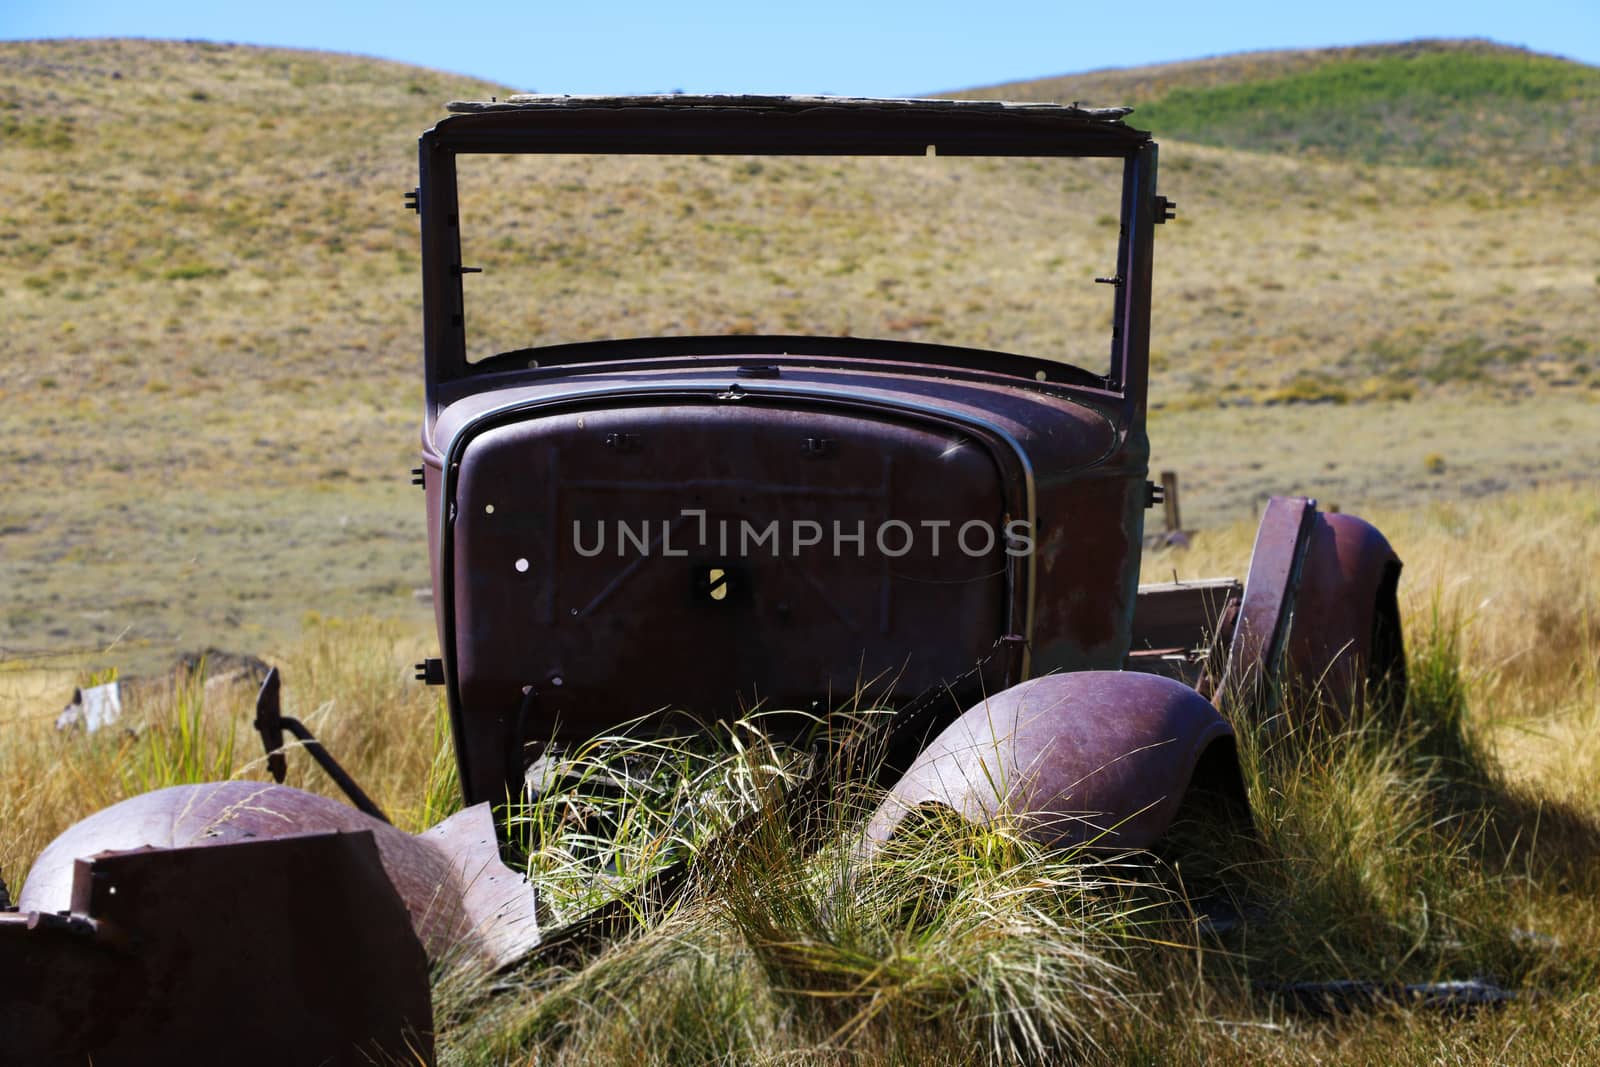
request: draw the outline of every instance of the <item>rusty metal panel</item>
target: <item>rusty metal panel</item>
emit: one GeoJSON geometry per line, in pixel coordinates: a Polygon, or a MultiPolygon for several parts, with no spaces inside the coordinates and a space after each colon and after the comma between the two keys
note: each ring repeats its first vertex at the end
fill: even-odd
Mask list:
{"type": "MultiPolygon", "coordinates": [[[[131,798],[80,821],[50,843],[35,862],[17,899],[20,910],[47,913],[70,909],[77,862],[110,850],[210,848],[306,834],[368,833],[376,843],[380,874],[391,884],[409,913],[416,940],[436,962],[458,951],[475,954],[493,966],[504,965],[540,936],[534,889],[520,874],[500,864],[487,807],[466,810],[425,834],[412,836],[337,801],[287,787],[244,781],[171,787],[131,798]]],[[[321,892],[314,877],[300,887],[301,894],[313,899],[321,892]]]]}
{"type": "Polygon", "coordinates": [[[1319,515],[1306,553],[1286,654],[1288,675],[1285,683],[1304,691],[1317,687],[1325,713],[1340,721],[1369,696],[1368,686],[1384,689],[1387,700],[1404,700],[1405,666],[1394,593],[1402,563],[1378,529],[1356,516],[1339,513],[1319,515]]]}
{"type": "Polygon", "coordinates": [[[158,1063],[309,1064],[431,1063],[433,1046],[428,964],[402,902],[385,876],[371,833],[354,831],[236,842],[226,848],[201,847],[110,852],[74,862],[67,914],[44,912],[0,915],[0,1062],[33,1065],[145,1065],[158,1063]]]}
{"type": "MultiPolygon", "coordinates": [[[[918,692],[950,667],[978,660],[1008,625],[1005,496],[996,462],[979,442],[959,431],[859,415],[726,404],[684,404],[581,411],[510,423],[478,434],[460,451],[452,553],[456,678],[469,736],[490,731],[495,749],[530,741],[583,739],[665,706],[716,716],[755,706],[829,711],[867,681],[918,692]]],[[[474,785],[497,790],[502,767],[473,760],[488,774],[474,785]]]]}
{"type": "Polygon", "coordinates": [[[1224,674],[1215,692],[1219,703],[1230,716],[1269,717],[1276,709],[1283,656],[1305,559],[1315,530],[1317,517],[1315,501],[1302,497],[1274,497],[1269,500],[1258,529],[1224,674]]]}
{"type": "Polygon", "coordinates": [[[1039,489],[1036,525],[1034,618],[1028,632],[1031,643],[1030,676],[1059,671],[1120,668],[1129,652],[1141,549],[1145,466],[1123,451],[1080,477],[1058,477],[1039,489]]]}
{"type": "Polygon", "coordinates": [[[1136,650],[1195,650],[1211,643],[1215,638],[1228,601],[1242,595],[1242,585],[1233,577],[1143,585],[1139,587],[1134,623],[1133,645],[1136,650]]]}
{"type": "Polygon", "coordinates": [[[1060,378],[1072,369],[1063,364],[1047,364],[1059,377],[1020,388],[1013,376],[997,371],[963,371],[954,367],[903,362],[938,346],[828,338],[665,338],[580,346],[600,350],[579,364],[532,367],[485,382],[454,382],[440,387],[443,409],[425,431],[424,453],[439,461],[458,432],[494,410],[515,407],[647,403],[659,394],[719,396],[743,392],[746,403],[843,404],[885,412],[939,412],[966,426],[986,425],[1025,446],[1042,478],[1081,470],[1131,448],[1119,423],[1117,394],[1060,378]],[[806,342],[795,350],[767,351],[751,347],[753,341],[806,342]],[[602,353],[628,355],[611,363],[602,353]]]}
{"type": "Polygon", "coordinates": [[[499,799],[519,786],[523,741],[547,739],[558,713],[565,736],[579,737],[668,704],[715,716],[762,698],[768,707],[834,706],[853,694],[858,680],[889,671],[902,694],[967,667],[1001,633],[1031,634],[1042,670],[1115,667],[1127,655],[1143,506],[1143,434],[1119,434],[1106,410],[1074,395],[1015,389],[994,381],[804,367],[774,357],[759,379],[708,367],[558,375],[458,400],[438,418],[428,470],[440,470],[435,553],[445,563],[436,592],[463,780],[470,800],[499,799]],[[695,559],[662,555],[697,543],[702,520],[715,539],[723,521],[787,528],[795,522],[867,526],[868,559],[825,551],[810,559],[765,560],[761,573],[720,566],[721,545],[695,559]],[[1029,549],[971,568],[949,554],[953,533],[968,521],[1023,524],[1029,549]],[[884,559],[871,543],[873,522],[946,522],[943,560],[884,559]],[[591,560],[569,545],[573,521],[586,521],[584,551],[596,550],[598,521],[651,524],[653,559],[618,560],[614,539],[591,560]],[[796,593],[742,606],[737,592],[754,580],[794,584],[796,593]],[[701,603],[696,593],[713,568],[729,574],[731,602],[701,603]]]}

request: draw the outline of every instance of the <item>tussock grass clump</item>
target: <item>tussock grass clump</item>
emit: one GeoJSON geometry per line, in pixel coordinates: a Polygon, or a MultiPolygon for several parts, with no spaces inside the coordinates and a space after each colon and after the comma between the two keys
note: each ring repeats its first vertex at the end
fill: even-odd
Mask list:
{"type": "Polygon", "coordinates": [[[699,730],[661,732],[659,718],[634,722],[568,750],[552,748],[529,771],[530,794],[508,806],[509,837],[527,854],[530,876],[539,880],[547,904],[558,917],[573,919],[675,863],[696,854],[741,817],[775,801],[783,787],[795,781],[806,769],[805,746],[785,748],[780,739],[793,737],[789,730],[767,729],[768,715],[759,713],[730,723],[707,724],[699,730]]]}
{"type": "Polygon", "coordinates": [[[1411,688],[1402,708],[1377,708],[1348,727],[1333,732],[1289,708],[1290,730],[1246,729],[1241,732],[1241,761],[1260,838],[1258,848],[1241,854],[1234,892],[1268,910],[1272,921],[1247,925],[1240,949],[1252,979],[1274,981],[1350,979],[1417,982],[1488,974],[1521,978],[1509,927],[1521,910],[1516,888],[1496,864],[1483,865],[1498,778],[1479,732],[1466,716],[1465,690],[1460,677],[1458,622],[1439,615],[1409,633],[1411,688]]]}
{"type": "MultiPolygon", "coordinates": [[[[857,836],[878,795],[859,786],[835,799],[817,852],[801,847],[771,797],[742,828],[733,848],[719,852],[683,904],[577,972],[524,974],[516,991],[490,1000],[452,1036],[465,1062],[1043,1062],[1099,1056],[1107,1037],[1141,1015],[1148,995],[1138,990],[1132,954],[1175,926],[1164,894],[1146,868],[1091,862],[1081,853],[1049,853],[1009,826],[978,828],[951,814],[933,814],[867,859],[857,836]]],[[[749,774],[748,751],[728,754],[718,783],[702,772],[694,781],[723,795],[707,802],[720,807],[749,774]]],[[[580,859],[564,844],[534,861],[542,886],[574,877],[565,867],[580,859]]],[[[654,857],[654,838],[633,839],[623,826],[620,840],[654,857]]],[[[623,869],[613,844],[604,864],[623,869]]],[[[773,772],[756,768],[754,781],[773,772]]]]}
{"type": "Polygon", "coordinates": [[[712,890],[715,910],[737,933],[777,998],[813,1026],[826,1026],[831,1046],[869,1048],[893,1058],[949,1048],[970,1048],[975,1060],[1002,1063],[1086,1054],[1097,1047],[1112,1023],[1141,1013],[1129,958],[1133,945],[1152,940],[1160,915],[1142,891],[1155,889],[1149,870],[1095,862],[1082,852],[1052,853],[1024,837],[1018,825],[973,826],[945,809],[933,810],[866,861],[848,830],[870,814],[846,802],[836,814],[841,836],[810,863],[800,863],[782,824],[772,824],[717,880],[712,890]]]}

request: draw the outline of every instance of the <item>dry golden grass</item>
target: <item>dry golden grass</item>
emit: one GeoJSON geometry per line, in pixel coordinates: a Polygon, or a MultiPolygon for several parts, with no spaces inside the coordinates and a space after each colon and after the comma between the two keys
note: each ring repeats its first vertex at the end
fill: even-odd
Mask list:
{"type": "MultiPolygon", "coordinates": [[[[1437,613],[1460,621],[1464,638],[1462,653],[1470,676],[1480,688],[1477,712],[1488,721],[1526,722],[1530,718],[1581,712],[1600,713],[1600,693],[1594,688],[1600,616],[1600,487],[1590,484],[1510,494],[1493,500],[1434,503],[1420,508],[1380,508],[1362,515],[1380,528],[1404,563],[1405,608],[1414,624],[1437,613]]],[[[1144,573],[1149,581],[1245,573],[1255,532],[1253,522],[1242,520],[1200,533],[1189,549],[1155,551],[1144,557],[1144,573]]],[[[1551,756],[1571,748],[1553,744],[1551,756]]]]}
{"type": "MultiPolygon", "coordinates": [[[[176,42],[77,41],[0,44],[0,305],[9,327],[0,343],[0,459],[14,479],[0,504],[0,579],[12,593],[0,615],[0,655],[113,651],[101,660],[148,670],[180,647],[264,648],[294,633],[303,611],[427,618],[411,591],[426,584],[421,507],[406,485],[421,407],[415,223],[399,196],[415,183],[414,140],[449,97],[487,97],[503,88],[353,56],[176,42]]],[[[1343,506],[1459,497],[1586,475],[1600,431],[1592,310],[1600,287],[1598,184],[1583,168],[1411,168],[1164,144],[1164,190],[1181,204],[1157,251],[1153,400],[1158,461],[1185,473],[1190,514],[1206,524],[1235,518],[1265,491],[1331,493],[1343,506]],[[1520,404],[1484,434],[1484,416],[1514,400],[1520,404]]],[[[541,186],[503,182],[529,210],[519,230],[497,216],[482,253],[534,273],[472,276],[503,309],[506,344],[670,330],[768,329],[977,341],[1098,361],[1102,336],[1104,208],[1035,170],[936,159],[884,174],[886,164],[719,160],[561,162],[541,186]],[[712,286],[694,288],[689,267],[712,267],[712,286]],[[977,207],[1015,207],[980,227],[977,207]]],[[[1252,56],[1142,73],[1171,84],[1253,77],[1329,58],[1252,56]]]]}
{"type": "MultiPolygon", "coordinates": [[[[1282,754],[1246,754],[1264,849],[1236,874],[1247,900],[1265,905],[1244,942],[1198,949],[1173,912],[1159,870],[1099,871],[1033,851],[1004,832],[911,841],[897,865],[840,878],[845,852],[798,863],[779,839],[751,838],[751,856],[697,905],[577,974],[523,974],[511,996],[440,986],[450,1062],[677,1062],[692,1049],[742,1062],[961,1062],[979,1041],[995,1063],[1048,1047],[1086,1063],[1564,1063],[1593,1030],[1592,982],[1600,968],[1600,804],[1587,787],[1600,772],[1600,747],[1591,740],[1600,710],[1600,644],[1591,621],[1600,593],[1600,494],[1552,490],[1376,515],[1408,566],[1401,590],[1421,718],[1386,720],[1282,754]],[[1402,1009],[1327,1021],[1282,1010],[1255,983],[1288,977],[1461,978],[1485,973],[1527,995],[1512,1007],[1459,1020],[1402,1009]]],[[[64,825],[124,795],[186,777],[266,777],[249,724],[249,691],[176,687],[129,708],[128,733],[60,737],[30,703],[65,679],[10,674],[1,816],[8,828],[0,870],[14,889],[35,852],[64,825]]],[[[282,653],[287,711],[305,719],[401,825],[417,829],[446,811],[451,781],[434,693],[408,679],[421,637],[390,625],[309,620],[305,639],[282,653]]],[[[1201,533],[1191,550],[1151,555],[1148,578],[1241,572],[1254,530],[1242,523],[1201,533]]],[[[332,792],[308,760],[290,753],[291,783],[332,792]]]]}
{"type": "MultiPolygon", "coordinates": [[[[61,667],[34,669],[13,662],[0,671],[0,721],[5,731],[0,768],[10,785],[0,793],[0,822],[7,830],[0,842],[0,876],[15,892],[37,852],[67,826],[120,799],[166,785],[232,778],[269,780],[258,736],[252,728],[255,691],[248,683],[207,684],[179,673],[141,689],[125,703],[124,717],[114,726],[89,735],[55,730],[54,720],[77,684],[104,677],[61,667]]],[[[411,680],[411,668],[424,646],[421,634],[391,622],[312,619],[299,642],[270,660],[281,667],[285,681],[284,712],[305,722],[398,825],[415,831],[438,820],[439,782],[454,782],[437,694],[411,680]]],[[[337,797],[343,796],[307,757],[290,754],[288,784],[337,797]]]]}

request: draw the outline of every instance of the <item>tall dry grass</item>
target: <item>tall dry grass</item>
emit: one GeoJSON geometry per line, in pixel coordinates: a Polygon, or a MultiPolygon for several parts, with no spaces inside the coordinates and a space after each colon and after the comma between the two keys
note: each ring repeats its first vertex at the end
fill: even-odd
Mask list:
{"type": "MultiPolygon", "coordinates": [[[[1583,734],[1594,720],[1600,647],[1593,624],[1600,498],[1544,491],[1477,505],[1376,516],[1409,566],[1403,584],[1411,699],[1342,730],[1241,731],[1241,760],[1257,829],[1252,837],[1213,827],[1203,849],[1106,863],[1035,847],[1013,827],[931,819],[870,861],[854,845],[876,795],[863,787],[838,797],[831,834],[813,855],[796,849],[781,818],[759,820],[738,851],[680,904],[577,970],[531,968],[495,979],[453,970],[435,982],[441,1042],[446,1063],[1193,1063],[1581,1062],[1577,1043],[1599,1037],[1591,991],[1600,971],[1600,808],[1584,786],[1600,773],[1600,755],[1583,734]],[[1454,1017],[1399,1005],[1347,1017],[1308,1015],[1283,995],[1284,983],[1352,979],[1399,983],[1488,978],[1521,997],[1507,1007],[1454,1017]]],[[[570,917],[669,859],[691,853],[742,812],[762,810],[774,786],[800,767],[756,721],[679,744],[611,742],[574,754],[566,780],[520,814],[531,869],[559,915],[570,917]]],[[[45,720],[13,722],[0,767],[15,786],[0,798],[4,871],[12,887],[46,839],[81,815],[144,787],[218,775],[266,776],[249,725],[250,693],[181,680],[129,709],[126,731],[59,737],[45,720]]],[[[408,679],[414,639],[391,625],[310,620],[301,644],[283,654],[288,713],[303,717],[399,822],[416,829],[455,805],[449,757],[435,695],[408,679]]],[[[1238,572],[1248,556],[1250,529],[1205,532],[1186,554],[1162,553],[1149,560],[1152,575],[1238,572]]],[[[291,756],[292,782],[330,791],[309,761],[291,756]]]]}
{"type": "MultiPolygon", "coordinates": [[[[239,777],[269,781],[260,741],[253,728],[255,689],[248,683],[205,684],[202,673],[179,672],[140,687],[125,701],[123,718],[92,735],[55,729],[54,717],[71,693],[70,678],[57,671],[45,676],[62,682],[59,689],[34,685],[0,690],[0,714],[6,732],[0,747],[0,774],[9,785],[0,794],[0,875],[15,893],[35,855],[62,830],[91,813],[128,796],[171,785],[239,777]]],[[[407,829],[420,829],[458,806],[446,728],[435,694],[410,680],[409,668],[421,646],[417,635],[392,622],[309,619],[301,642],[273,659],[285,678],[284,713],[303,720],[394,820],[407,829]]],[[[290,752],[287,784],[338,797],[339,791],[311,762],[290,752]]]]}
{"type": "MultiPolygon", "coordinates": [[[[1409,630],[1423,625],[1455,634],[1473,719],[1494,755],[1515,778],[1528,780],[1554,797],[1600,813],[1600,800],[1588,786],[1600,757],[1600,579],[1600,488],[1584,483],[1546,488],[1491,499],[1435,503],[1413,510],[1383,509],[1368,514],[1403,559],[1402,606],[1409,630]]],[[[1144,563],[1148,581],[1245,573],[1255,530],[1247,521],[1204,532],[1189,550],[1152,552],[1144,563]]]]}

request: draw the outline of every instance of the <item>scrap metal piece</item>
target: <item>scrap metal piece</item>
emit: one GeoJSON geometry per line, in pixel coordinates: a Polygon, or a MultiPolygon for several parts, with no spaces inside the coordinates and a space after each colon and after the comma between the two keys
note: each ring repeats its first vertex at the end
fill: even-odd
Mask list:
{"type": "Polygon", "coordinates": [[[281,784],[285,779],[287,767],[283,750],[283,732],[288,729],[301,743],[304,749],[335,782],[360,811],[385,823],[392,822],[302,723],[296,719],[282,715],[280,695],[281,685],[278,668],[272,667],[261,684],[256,703],[256,718],[253,725],[260,735],[267,752],[268,768],[275,781],[281,784]]]}
{"type": "Polygon", "coordinates": [[[1231,578],[1140,584],[1132,622],[1132,647],[1124,668],[1168,676],[1193,687],[1209,698],[1214,673],[1221,674],[1227,638],[1232,634],[1243,585],[1231,578]]]}
{"type": "Polygon", "coordinates": [[[1039,678],[1014,686],[970,708],[920,755],[876,812],[866,831],[869,852],[886,842],[907,814],[926,804],[943,804],[975,823],[986,824],[1003,817],[1015,817],[1026,834],[1049,846],[1134,849],[1151,847],[1171,824],[1190,785],[1202,778],[1243,795],[1233,748],[1233,730],[1212,705],[1191,688],[1168,678],[1135,672],[1084,672],[1039,678]]]}
{"type": "Polygon", "coordinates": [[[1233,632],[1224,674],[1216,689],[1219,704],[1231,718],[1243,716],[1262,721],[1274,714],[1280,693],[1279,678],[1302,571],[1317,520],[1316,501],[1302,497],[1272,497],[1260,522],[1245,583],[1238,619],[1233,632]]]}
{"type": "Polygon", "coordinates": [[[312,1064],[432,1063],[433,1045],[428,960],[413,935],[406,908],[385,875],[372,833],[346,831],[237,842],[226,848],[196,847],[105,852],[72,863],[67,908],[0,915],[0,1062],[49,1067],[93,1063],[102,1067],[161,1063],[312,1064]]]}
{"type": "Polygon", "coordinates": [[[1500,1008],[1518,999],[1517,993],[1502,987],[1492,979],[1474,978],[1467,980],[1408,984],[1359,980],[1341,980],[1322,982],[1264,983],[1257,987],[1289,1007],[1323,1017],[1394,1005],[1437,1011],[1449,1014],[1466,1014],[1481,1008],[1500,1008]]]}
{"type": "MultiPolygon", "coordinates": [[[[18,897],[21,910],[49,913],[71,908],[75,863],[108,850],[222,848],[254,841],[320,833],[368,832],[376,843],[381,870],[406,906],[414,933],[432,962],[466,952],[497,968],[514,961],[541,938],[536,896],[526,879],[500,862],[488,804],[467,809],[422,835],[410,835],[334,800],[287,787],[246,781],[173,787],[137,796],[96,813],[71,827],[42,851],[18,897]]],[[[307,877],[299,891],[314,901],[321,892],[318,878],[307,877]]]]}
{"type": "Polygon", "coordinates": [[[81,727],[85,733],[92,733],[117,721],[122,716],[121,683],[114,680],[100,685],[75,689],[72,700],[55,720],[55,728],[60,731],[81,727]]]}
{"type": "Polygon", "coordinates": [[[460,888],[458,928],[476,953],[495,970],[518,961],[542,942],[543,928],[538,899],[527,877],[502,863],[491,806],[486,803],[464,809],[412,839],[440,854],[460,888]]]}

